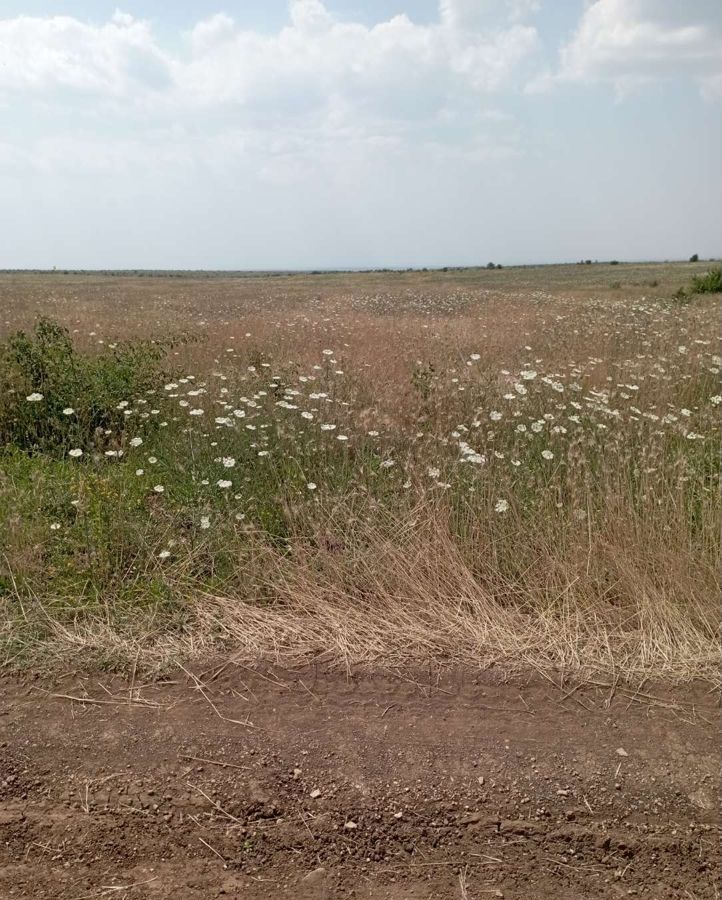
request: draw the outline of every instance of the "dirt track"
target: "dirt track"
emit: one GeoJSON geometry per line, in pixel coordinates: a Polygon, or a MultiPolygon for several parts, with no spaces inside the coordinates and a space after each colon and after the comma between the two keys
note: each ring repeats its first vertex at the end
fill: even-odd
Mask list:
{"type": "Polygon", "coordinates": [[[146,900],[197,898],[389,898],[395,900],[518,898],[718,898],[718,699],[703,688],[670,694],[646,685],[643,696],[618,688],[560,689],[545,681],[499,683],[491,676],[456,672],[443,676],[348,678],[320,670],[255,672],[231,665],[204,674],[205,691],[182,672],[174,683],[134,686],[101,675],[91,678],[68,677],[51,685],[7,679],[0,684],[0,897],[68,899],[107,897],[146,900]],[[84,703],[53,695],[86,696],[97,703],[84,703]]]}

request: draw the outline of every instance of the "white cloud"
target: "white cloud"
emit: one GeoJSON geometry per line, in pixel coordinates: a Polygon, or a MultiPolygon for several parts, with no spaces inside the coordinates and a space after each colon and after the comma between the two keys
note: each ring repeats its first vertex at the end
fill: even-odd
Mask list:
{"type": "Polygon", "coordinates": [[[0,102],[24,115],[34,106],[40,112],[32,141],[1,151],[6,165],[29,165],[40,170],[137,171],[143,163],[175,169],[206,164],[215,169],[227,162],[250,167],[269,180],[291,179],[321,159],[355,159],[352,148],[376,158],[426,146],[432,157],[501,159],[514,153],[518,138],[508,118],[490,116],[490,96],[523,82],[520,70],[537,49],[536,28],[519,20],[537,7],[535,0],[441,0],[437,21],[420,25],[403,13],[373,25],[338,20],[320,0],[289,0],[286,24],[270,35],[238,26],[230,16],[220,12],[196,23],[172,53],[162,45],[150,23],[119,12],[106,22],[91,23],[67,16],[0,18],[0,102]],[[53,133],[66,112],[76,113],[72,132],[53,133]],[[106,118],[100,131],[92,122],[101,111],[106,118]]]}
{"type": "Polygon", "coordinates": [[[212,51],[215,45],[226,40],[232,35],[235,28],[235,24],[232,18],[224,13],[218,13],[198,23],[191,33],[191,41],[193,53],[197,55],[212,51]]]}
{"type": "Polygon", "coordinates": [[[289,7],[290,18],[294,27],[303,32],[309,32],[323,30],[331,26],[332,18],[320,0],[291,0],[289,7]]]}
{"type": "Polygon", "coordinates": [[[542,76],[530,86],[532,90],[547,87],[554,81],[605,82],[612,84],[620,94],[642,85],[681,76],[693,78],[710,93],[719,82],[722,57],[719,29],[710,15],[705,15],[704,4],[672,2],[668,0],[596,0],[587,7],[570,42],[561,49],[559,71],[553,76],[542,76]]]}
{"type": "Polygon", "coordinates": [[[147,23],[118,12],[106,24],[96,26],[65,16],[39,18],[22,16],[12,19],[0,20],[0,91],[15,91],[25,89],[40,91],[56,88],[72,89],[85,92],[97,92],[116,97],[147,89],[157,89],[168,85],[170,76],[170,61],[158,46],[147,23]]]}
{"type": "Polygon", "coordinates": [[[537,36],[534,27],[503,23],[503,27],[481,33],[464,27],[462,22],[446,15],[447,0],[437,24],[419,25],[403,14],[372,26],[336,21],[319,0],[292,0],[289,25],[271,36],[234,28],[226,16],[199,23],[191,34],[192,58],[177,68],[178,95],[199,106],[233,102],[270,111],[277,104],[284,115],[292,108],[301,113],[324,108],[329,110],[351,105],[362,115],[372,111],[385,118],[390,111],[404,118],[428,115],[431,107],[438,109],[459,94],[494,92],[509,84],[522,61],[535,50],[537,36]]]}
{"type": "Polygon", "coordinates": [[[231,104],[263,107],[268,113],[276,103],[280,114],[352,103],[368,108],[378,104],[399,109],[428,111],[430,96],[439,109],[446,97],[466,92],[483,93],[496,91],[509,84],[521,62],[535,50],[536,30],[512,20],[521,8],[535,5],[529,0],[482,2],[488,13],[493,7],[501,18],[479,30],[470,0],[442,0],[438,22],[421,26],[402,14],[372,26],[336,20],[320,0],[290,0],[287,25],[270,35],[237,27],[228,15],[220,13],[196,24],[183,51],[172,55],[161,47],[149,23],[118,12],[105,24],[91,24],[68,16],[0,18],[0,93],[29,91],[37,93],[74,90],[134,101],[156,97],[177,107],[231,104]]]}

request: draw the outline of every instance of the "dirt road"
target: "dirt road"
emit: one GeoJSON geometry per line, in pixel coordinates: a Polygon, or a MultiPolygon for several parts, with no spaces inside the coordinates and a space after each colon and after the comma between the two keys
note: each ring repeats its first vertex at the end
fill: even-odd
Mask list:
{"type": "Polygon", "coordinates": [[[695,898],[719,898],[718,699],[703,686],[670,692],[647,684],[641,694],[617,686],[557,687],[545,680],[502,681],[489,674],[462,672],[346,678],[317,668],[294,672],[229,666],[204,672],[201,683],[182,671],[170,683],[132,684],[105,675],[52,681],[0,681],[0,897],[7,898],[174,900],[217,898],[353,898],[401,900],[516,898],[695,898]]]}

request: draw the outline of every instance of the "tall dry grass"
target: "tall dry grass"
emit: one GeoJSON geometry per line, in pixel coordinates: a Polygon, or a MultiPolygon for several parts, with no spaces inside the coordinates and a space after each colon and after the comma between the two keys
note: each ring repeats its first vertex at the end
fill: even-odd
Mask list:
{"type": "MultiPolygon", "coordinates": [[[[101,354],[121,338],[189,332],[192,340],[167,352],[164,377],[149,396],[128,396],[128,422],[103,443],[84,446],[83,458],[7,447],[0,460],[2,636],[6,663],[73,656],[114,664],[164,665],[179,657],[217,650],[286,662],[323,656],[339,665],[405,665],[429,659],[638,679],[650,675],[719,680],[719,362],[715,303],[704,299],[682,306],[664,298],[582,287],[575,270],[545,290],[516,283],[514,272],[487,288],[447,279],[387,283],[371,277],[320,289],[313,279],[245,285],[148,282],[124,296],[104,282],[71,282],[65,297],[53,284],[54,308],[82,353],[101,354]]],[[[82,406],[83,398],[56,398],[56,405],[82,406]]]]}

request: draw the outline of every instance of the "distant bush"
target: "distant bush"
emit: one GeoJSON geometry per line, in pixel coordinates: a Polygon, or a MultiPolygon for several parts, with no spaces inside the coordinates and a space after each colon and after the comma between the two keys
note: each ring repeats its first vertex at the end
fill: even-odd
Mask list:
{"type": "Polygon", "coordinates": [[[691,289],[692,293],[702,294],[709,293],[718,293],[722,292],[722,267],[715,267],[704,274],[693,276],[691,284],[691,289]]]}
{"type": "Polygon", "coordinates": [[[613,266],[619,265],[619,261],[615,259],[610,261],[610,265],[615,265],[613,266]]]}
{"type": "Polygon", "coordinates": [[[691,257],[690,255],[689,261],[690,263],[694,263],[699,261],[699,257],[697,253],[694,253],[691,257]]]}
{"type": "Polygon", "coordinates": [[[486,266],[487,269],[494,269],[496,268],[496,264],[492,262],[488,262],[486,266]]]}
{"type": "Polygon", "coordinates": [[[67,329],[49,319],[41,317],[31,335],[21,331],[11,336],[0,348],[0,444],[14,446],[21,450],[63,456],[71,449],[91,450],[101,446],[120,446],[130,410],[150,390],[157,387],[160,362],[168,347],[149,341],[139,341],[109,346],[97,357],[76,351],[67,329]]]}

